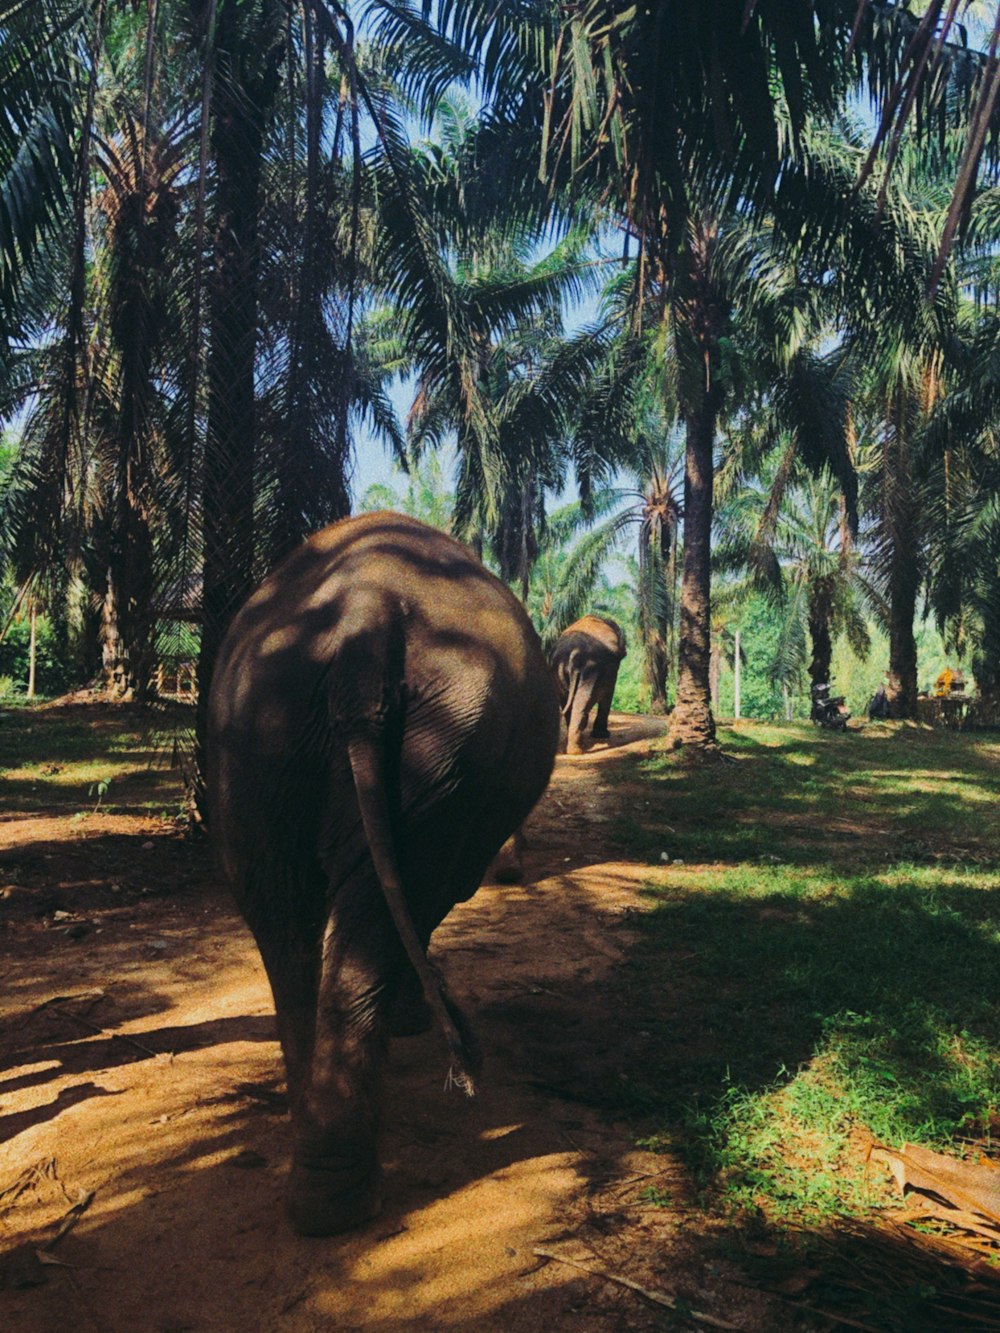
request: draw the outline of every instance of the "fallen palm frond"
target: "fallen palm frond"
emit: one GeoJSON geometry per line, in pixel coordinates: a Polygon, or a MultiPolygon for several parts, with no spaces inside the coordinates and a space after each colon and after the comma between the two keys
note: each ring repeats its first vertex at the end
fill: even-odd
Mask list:
{"type": "Polygon", "coordinates": [[[976,1162],[955,1158],[915,1144],[905,1143],[902,1148],[892,1149],[876,1144],[870,1151],[871,1160],[884,1163],[892,1173],[902,1195],[909,1197],[914,1193],[931,1197],[923,1206],[925,1213],[949,1222],[956,1227],[974,1230],[989,1237],[1000,1247],[1000,1166],[986,1159],[976,1162]],[[946,1204],[944,1208],[930,1206],[935,1198],[946,1204]]]}
{"type": "Polygon", "coordinates": [[[962,1252],[940,1236],[916,1232],[904,1222],[881,1223],[877,1228],[844,1222],[825,1236],[802,1235],[821,1261],[824,1305],[830,1305],[835,1292],[840,1312],[858,1319],[876,1319],[879,1327],[913,1330],[935,1330],[958,1327],[1000,1330],[1000,1274],[987,1259],[962,1252]]]}
{"type": "Polygon", "coordinates": [[[688,1308],[686,1303],[664,1292],[644,1287],[623,1275],[614,1273],[583,1263],[576,1259],[549,1249],[534,1247],[533,1252],[537,1257],[564,1264],[588,1275],[632,1290],[655,1304],[674,1310],[681,1309],[685,1317],[697,1323],[716,1328],[729,1330],[738,1329],[737,1325],[699,1311],[688,1308]]]}

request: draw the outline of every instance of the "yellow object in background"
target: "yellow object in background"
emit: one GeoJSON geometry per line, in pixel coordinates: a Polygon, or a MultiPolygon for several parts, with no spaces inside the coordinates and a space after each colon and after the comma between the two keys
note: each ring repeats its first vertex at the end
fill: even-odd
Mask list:
{"type": "Polygon", "coordinates": [[[938,676],[935,683],[934,696],[940,698],[963,693],[965,688],[965,680],[963,675],[960,671],[947,667],[938,676]]]}

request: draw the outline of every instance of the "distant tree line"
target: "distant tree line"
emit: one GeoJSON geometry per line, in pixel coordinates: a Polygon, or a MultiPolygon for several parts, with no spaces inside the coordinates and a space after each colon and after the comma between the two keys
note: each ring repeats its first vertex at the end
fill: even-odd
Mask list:
{"type": "Polygon", "coordinates": [[[972,661],[982,691],[1000,692],[1000,487],[997,289],[1000,6],[932,1],[918,14],[888,0],[708,0],[701,5],[598,3],[330,3],[326,0],[0,0],[0,416],[10,446],[0,481],[2,603],[45,610],[86,676],[141,699],[171,641],[197,651],[202,702],[222,633],[253,584],[311,530],[350,511],[352,456],[360,429],[376,434],[410,468],[448,444],[457,459],[447,522],[516,588],[549,638],[585,603],[612,548],[634,563],[635,614],[650,699],[671,704],[671,743],[714,753],[713,664],[731,650],[726,608],[751,595],[780,610],[781,653],[814,681],[828,675],[838,635],[863,652],[871,624],[885,627],[892,712],[912,717],[917,693],[915,622],[924,606],[972,661]],[[414,387],[407,418],[398,421],[388,389],[401,379],[414,387]],[[571,485],[579,501],[554,513],[554,498],[571,485]]]}

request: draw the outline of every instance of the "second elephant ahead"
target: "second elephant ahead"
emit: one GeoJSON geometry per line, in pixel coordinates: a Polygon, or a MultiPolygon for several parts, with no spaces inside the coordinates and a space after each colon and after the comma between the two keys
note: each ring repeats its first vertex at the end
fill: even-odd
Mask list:
{"type": "Polygon", "coordinates": [[[570,625],[557,640],[550,659],[556,681],[560,706],[568,728],[567,754],[582,754],[584,737],[592,708],[597,708],[591,735],[593,739],[606,739],[609,735],[608,720],[620,662],[626,655],[626,641],[621,628],[610,618],[589,614],[570,625]]]}

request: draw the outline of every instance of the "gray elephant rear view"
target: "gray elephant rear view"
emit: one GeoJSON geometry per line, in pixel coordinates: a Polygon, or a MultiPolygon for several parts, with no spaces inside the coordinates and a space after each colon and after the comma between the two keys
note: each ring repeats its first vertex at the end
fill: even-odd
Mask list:
{"type": "Polygon", "coordinates": [[[620,663],[627,654],[625,637],[619,625],[608,617],[591,613],[574,622],[561,634],[552,651],[551,664],[556,681],[560,705],[567,727],[567,753],[581,754],[591,710],[597,708],[591,734],[594,739],[608,739],[608,721],[620,663]]]}
{"type": "Polygon", "coordinates": [[[534,630],[517,600],[461,544],[414,520],[390,513],[345,520],[319,533],[293,553],[251,597],[230,628],[218,660],[210,698],[209,787],[211,821],[223,868],[259,947],[272,988],[286,1067],[293,1129],[293,1162],[286,1203],[293,1225],[304,1234],[327,1234],[361,1224],[377,1211],[379,1174],[376,1148],[382,1067],[393,1003],[423,995],[443,1026],[458,1067],[471,1063],[459,1015],[424,957],[429,936],[455,903],[474,894],[492,857],[530,811],[548,782],[558,738],[558,709],[551,679],[534,630]]]}

